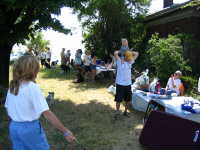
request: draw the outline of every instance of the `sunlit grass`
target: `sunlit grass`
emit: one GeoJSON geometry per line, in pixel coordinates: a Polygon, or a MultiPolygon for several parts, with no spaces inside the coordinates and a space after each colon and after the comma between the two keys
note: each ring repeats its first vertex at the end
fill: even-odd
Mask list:
{"type": "MultiPolygon", "coordinates": [[[[76,80],[76,74],[73,69],[69,74],[61,74],[59,67],[52,69],[41,69],[36,80],[37,83],[41,88],[45,97],[48,95],[48,92],[55,92],[54,103],[50,109],[56,114],[59,119],[66,127],[72,131],[74,135],[84,147],[88,150],[141,150],[145,149],[139,143],[139,136],[142,129],[143,128],[142,119],[144,117],[144,113],[133,110],[135,109],[130,108],[131,117],[127,118],[122,115],[124,109],[124,105],[122,103],[120,110],[121,120],[114,120],[115,112],[115,107],[114,96],[108,92],[108,87],[114,83],[114,79],[112,75],[106,78],[96,78],[97,83],[93,83],[89,80],[82,83],[72,83],[72,81],[76,80]]],[[[40,120],[47,137],[49,143],[52,150],[64,149],[71,150],[81,150],[82,148],[76,142],[68,143],[60,132],[41,116],[40,120]]],[[[0,128],[4,129],[7,132],[4,132],[3,141],[0,138],[0,149],[11,149],[11,142],[8,138],[8,129],[9,121],[4,121],[7,117],[4,112],[4,116],[0,118],[1,124],[0,128]]]]}

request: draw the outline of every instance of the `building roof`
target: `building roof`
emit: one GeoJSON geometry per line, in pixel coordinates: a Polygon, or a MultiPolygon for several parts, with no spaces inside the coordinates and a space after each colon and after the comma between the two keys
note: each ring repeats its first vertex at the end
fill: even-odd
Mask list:
{"type": "Polygon", "coordinates": [[[190,1],[185,2],[180,4],[174,4],[169,7],[163,9],[155,13],[148,15],[143,21],[143,23],[145,23],[147,27],[147,28],[153,26],[159,25],[164,23],[171,22],[177,20],[183,19],[189,17],[200,17],[200,10],[196,10],[198,9],[195,7],[187,7],[183,9],[183,7],[190,1]]]}

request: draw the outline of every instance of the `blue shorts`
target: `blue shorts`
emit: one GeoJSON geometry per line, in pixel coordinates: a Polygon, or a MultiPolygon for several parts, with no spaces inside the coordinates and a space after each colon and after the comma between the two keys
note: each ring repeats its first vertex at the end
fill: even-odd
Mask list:
{"type": "Polygon", "coordinates": [[[96,70],[96,65],[91,64],[91,68],[92,70],[96,70]]]}
{"type": "Polygon", "coordinates": [[[49,150],[50,148],[46,138],[45,134],[39,121],[40,120],[36,120],[31,122],[17,122],[12,120],[9,127],[10,135],[10,137],[12,141],[13,146],[13,150],[23,150],[21,149],[28,150],[49,150]]]}
{"type": "MultiPolygon", "coordinates": [[[[172,93],[176,93],[177,92],[173,90],[169,90],[168,88],[167,92],[166,96],[167,95],[171,96],[172,93]]],[[[161,95],[164,95],[165,89],[166,88],[161,88],[161,95]]]]}

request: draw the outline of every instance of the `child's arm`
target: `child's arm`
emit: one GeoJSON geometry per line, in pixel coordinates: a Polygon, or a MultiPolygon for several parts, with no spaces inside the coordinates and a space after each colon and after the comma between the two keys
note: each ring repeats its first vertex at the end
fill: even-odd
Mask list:
{"type": "Polygon", "coordinates": [[[133,51],[134,48],[129,49],[132,51],[133,51]]]}

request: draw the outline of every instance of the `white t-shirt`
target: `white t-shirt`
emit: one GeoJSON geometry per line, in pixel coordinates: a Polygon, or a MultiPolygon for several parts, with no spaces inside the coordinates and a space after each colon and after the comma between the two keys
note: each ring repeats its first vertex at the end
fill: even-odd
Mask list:
{"type": "Polygon", "coordinates": [[[45,59],[46,53],[45,52],[41,52],[40,57],[41,55],[41,59],[45,59]]]}
{"type": "Polygon", "coordinates": [[[51,58],[51,56],[52,52],[50,50],[48,51],[47,52],[46,58],[51,58]]]}
{"type": "Polygon", "coordinates": [[[26,84],[22,84],[19,89],[18,95],[16,96],[10,93],[10,89],[8,90],[6,99],[5,104],[4,106],[7,108],[8,114],[12,120],[19,122],[24,122],[36,120],[40,118],[42,112],[43,112],[49,109],[49,107],[43,94],[39,86],[33,82],[30,81],[26,86],[26,84]]]}
{"type": "MultiPolygon", "coordinates": [[[[124,68],[122,68],[121,58],[119,57],[117,61],[117,74],[116,78],[115,83],[123,86],[127,86],[132,84],[131,75],[131,68],[129,68],[129,63],[125,61],[124,62],[124,68]]],[[[132,59],[131,62],[132,65],[134,63],[134,59],[132,59]]]]}
{"type": "Polygon", "coordinates": [[[90,66],[91,62],[91,55],[87,56],[89,55],[85,55],[84,58],[85,64],[83,65],[88,66],[90,66]]]}
{"type": "Polygon", "coordinates": [[[181,81],[180,79],[173,80],[175,85],[176,85],[176,88],[174,88],[172,87],[172,83],[171,76],[168,81],[167,85],[169,85],[169,89],[172,90],[176,91],[177,94],[179,94],[179,88],[181,81]]]}

